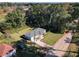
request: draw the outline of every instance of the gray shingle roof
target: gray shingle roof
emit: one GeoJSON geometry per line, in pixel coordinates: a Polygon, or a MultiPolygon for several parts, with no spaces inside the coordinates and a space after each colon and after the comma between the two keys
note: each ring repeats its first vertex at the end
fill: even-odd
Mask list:
{"type": "Polygon", "coordinates": [[[45,29],[41,28],[37,28],[35,29],[31,32],[29,32],[25,34],[25,37],[29,38],[33,37],[37,35],[44,34],[45,29]]]}

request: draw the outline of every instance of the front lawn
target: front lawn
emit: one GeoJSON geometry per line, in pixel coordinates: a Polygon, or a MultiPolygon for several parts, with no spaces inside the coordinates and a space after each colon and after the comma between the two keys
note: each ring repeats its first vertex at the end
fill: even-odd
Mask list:
{"type": "Polygon", "coordinates": [[[44,40],[43,41],[48,44],[51,45],[55,44],[63,35],[63,34],[54,33],[50,32],[47,32],[45,36],[44,35],[44,40]]]}

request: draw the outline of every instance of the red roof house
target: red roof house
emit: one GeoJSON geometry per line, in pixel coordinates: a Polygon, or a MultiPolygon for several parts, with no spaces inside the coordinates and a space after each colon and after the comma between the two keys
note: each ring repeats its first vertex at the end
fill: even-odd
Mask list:
{"type": "Polygon", "coordinates": [[[15,49],[10,45],[6,44],[1,44],[0,47],[0,57],[6,56],[5,57],[15,49]]]}

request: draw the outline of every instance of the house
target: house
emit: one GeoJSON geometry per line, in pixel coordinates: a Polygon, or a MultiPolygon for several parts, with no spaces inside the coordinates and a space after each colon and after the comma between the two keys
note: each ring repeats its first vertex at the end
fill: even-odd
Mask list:
{"type": "Polygon", "coordinates": [[[0,44],[0,57],[10,57],[15,55],[16,51],[16,49],[15,49],[11,46],[7,44],[0,44]]]}
{"type": "Polygon", "coordinates": [[[43,39],[43,37],[46,32],[46,30],[42,28],[37,28],[35,29],[31,32],[29,32],[24,35],[24,39],[27,40],[31,40],[33,42],[37,40],[38,39],[43,39]]]}

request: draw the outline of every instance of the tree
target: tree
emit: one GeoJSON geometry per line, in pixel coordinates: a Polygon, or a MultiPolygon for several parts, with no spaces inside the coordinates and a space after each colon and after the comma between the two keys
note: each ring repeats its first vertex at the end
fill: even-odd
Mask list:
{"type": "Polygon", "coordinates": [[[71,16],[68,12],[68,10],[67,12],[68,6],[66,10],[65,8],[65,5],[63,4],[33,4],[32,6],[31,4],[31,9],[27,12],[26,13],[26,18],[27,16],[26,23],[33,27],[43,27],[54,32],[61,32],[62,26],[64,29],[65,22],[66,24],[66,19],[70,18],[71,16]]]}
{"type": "Polygon", "coordinates": [[[21,27],[23,23],[24,19],[24,18],[20,10],[16,10],[16,11],[11,12],[13,13],[8,13],[8,15],[6,17],[7,21],[6,19],[6,23],[8,23],[14,28],[21,27]]]}
{"type": "Polygon", "coordinates": [[[73,20],[79,18],[78,14],[79,15],[78,11],[79,13],[79,4],[77,3],[71,4],[72,6],[70,12],[70,13],[72,16],[72,18],[73,20]]]}

